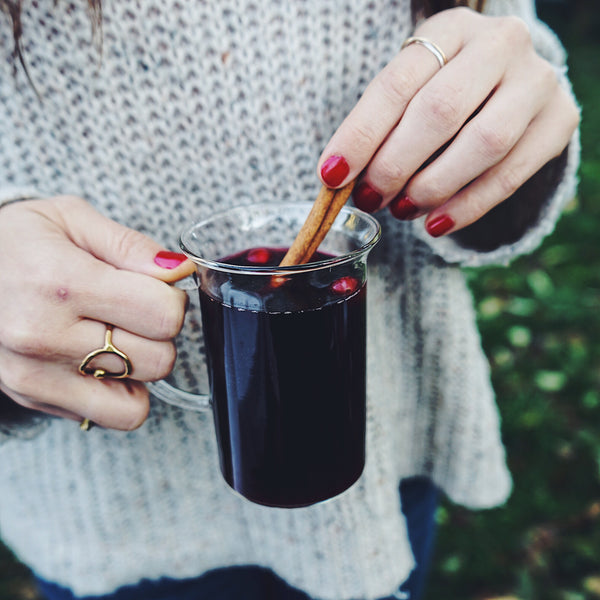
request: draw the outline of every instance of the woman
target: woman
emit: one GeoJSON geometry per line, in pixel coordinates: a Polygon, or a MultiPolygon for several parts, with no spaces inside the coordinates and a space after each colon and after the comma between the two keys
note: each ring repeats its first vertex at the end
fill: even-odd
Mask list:
{"type": "MultiPolygon", "coordinates": [[[[34,572],[48,598],[307,598],[418,598],[426,565],[437,489],[464,506],[479,508],[502,505],[510,491],[495,403],[460,265],[504,264],[538,246],[574,193],[578,153],[578,111],[566,77],[564,52],[553,34],[537,20],[531,0],[488,0],[485,6],[451,8],[450,3],[357,0],[289,3],[268,0],[232,2],[123,2],[58,3],[42,0],[31,5],[5,1],[0,4],[13,26],[2,28],[2,48],[14,47],[13,60],[2,65],[0,256],[0,387],[5,414],[0,425],[0,532],[3,539],[34,572]],[[150,396],[144,383],[169,376],[175,357],[173,341],[183,328],[185,294],[169,284],[187,270],[182,257],[170,251],[188,215],[200,218],[227,207],[266,199],[303,200],[315,197],[320,181],[333,188],[357,178],[353,202],[381,220],[384,238],[372,254],[369,295],[367,467],[358,483],[335,501],[289,511],[255,506],[230,494],[219,475],[212,423],[205,415],[168,406],[150,396]],[[83,377],[78,370],[84,356],[101,345],[107,331],[112,342],[130,361],[132,371],[126,379],[83,377]],[[83,434],[73,421],[99,425],[83,434]],[[89,11],[97,34],[89,43],[89,11]]],[[[207,385],[184,351],[174,377],[207,385]]],[[[182,337],[192,339],[197,310],[191,308],[182,337]]],[[[119,359],[101,364],[109,372],[124,368],[119,359]]]]}

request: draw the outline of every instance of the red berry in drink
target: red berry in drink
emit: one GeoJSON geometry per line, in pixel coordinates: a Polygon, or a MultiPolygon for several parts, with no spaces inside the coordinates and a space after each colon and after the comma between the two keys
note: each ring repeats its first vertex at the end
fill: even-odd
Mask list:
{"type": "Polygon", "coordinates": [[[349,276],[345,276],[337,280],[331,284],[331,290],[337,294],[343,295],[350,294],[356,291],[358,287],[358,281],[354,278],[349,276]]]}
{"type": "Polygon", "coordinates": [[[265,248],[253,248],[248,251],[247,256],[247,260],[249,264],[262,265],[266,265],[271,258],[271,254],[269,250],[265,248]]]}

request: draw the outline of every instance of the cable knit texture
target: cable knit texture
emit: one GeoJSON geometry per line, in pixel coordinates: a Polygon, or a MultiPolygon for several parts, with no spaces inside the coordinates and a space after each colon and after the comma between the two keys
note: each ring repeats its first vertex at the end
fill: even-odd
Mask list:
{"type": "MultiPolygon", "coordinates": [[[[183,411],[154,399],[148,421],[134,433],[95,429],[84,435],[71,421],[48,418],[28,429],[0,427],[0,534],[13,550],[40,575],[85,595],[102,594],[144,578],[187,577],[224,565],[257,564],[272,568],[291,584],[325,600],[376,598],[393,593],[414,566],[396,489],[401,477],[426,473],[455,501],[476,509],[504,503],[511,488],[487,364],[479,343],[472,302],[459,266],[504,262],[533,249],[552,228],[563,206],[574,194],[579,143],[574,135],[561,185],[547,202],[538,223],[517,242],[486,254],[468,250],[448,237],[435,240],[424,234],[422,221],[401,224],[382,213],[383,240],[371,255],[368,310],[368,405],[367,468],[357,484],[336,499],[308,508],[285,510],[256,506],[231,493],[220,476],[211,414],[183,411]]],[[[319,152],[375,74],[395,55],[411,28],[408,0],[218,0],[105,0],[102,57],[91,42],[85,2],[40,0],[24,4],[24,49],[41,104],[21,72],[15,81],[8,59],[0,65],[0,179],[2,200],[28,195],[78,194],[114,219],[148,234],[173,249],[178,233],[187,220],[205,217],[218,209],[268,199],[294,201],[314,198],[318,189],[315,167],[319,152]]],[[[554,36],[536,20],[530,0],[487,0],[488,10],[496,14],[515,13],[526,19],[538,50],[553,62],[567,90],[563,51],[554,36]]],[[[206,377],[196,351],[199,343],[197,306],[190,307],[177,379],[188,387],[206,387],[206,377]]],[[[10,28],[1,27],[0,48],[12,48],[10,28]]]]}

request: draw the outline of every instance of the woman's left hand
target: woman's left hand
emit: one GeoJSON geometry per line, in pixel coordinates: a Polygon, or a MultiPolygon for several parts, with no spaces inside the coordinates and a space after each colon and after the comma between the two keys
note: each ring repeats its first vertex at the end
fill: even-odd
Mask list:
{"type": "Polygon", "coordinates": [[[413,35],[430,40],[444,52],[448,62],[442,68],[431,51],[419,44],[409,44],[373,79],[356,105],[327,144],[318,165],[322,181],[331,187],[339,187],[355,177],[354,202],[358,207],[371,212],[388,205],[396,218],[409,219],[426,214],[426,230],[435,237],[468,226],[510,196],[541,167],[564,150],[579,122],[579,110],[569,94],[560,86],[553,66],[535,52],[526,23],[515,17],[487,17],[466,8],[456,8],[441,12],[423,22],[413,35]]]}

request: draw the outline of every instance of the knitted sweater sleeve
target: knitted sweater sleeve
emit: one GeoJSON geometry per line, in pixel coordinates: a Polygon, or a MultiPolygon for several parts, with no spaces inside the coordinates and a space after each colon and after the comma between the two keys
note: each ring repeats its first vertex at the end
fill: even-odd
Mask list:
{"type": "MultiPolygon", "coordinates": [[[[564,208],[575,196],[580,153],[579,130],[577,130],[562,154],[546,164],[512,196],[500,204],[475,223],[453,234],[434,239],[425,232],[422,220],[413,222],[416,236],[426,243],[447,262],[470,266],[497,264],[507,265],[516,257],[534,251],[546,236],[552,232],[564,208]]],[[[510,14],[521,17],[528,25],[536,51],[554,66],[560,85],[574,98],[573,92],[567,75],[566,52],[555,34],[537,18],[533,4],[530,0],[488,0],[485,13],[496,16],[510,14]]]]}
{"type": "Polygon", "coordinates": [[[30,187],[22,186],[7,185],[0,188],[0,208],[10,203],[30,199],[44,197],[38,191],[30,187]]]}

